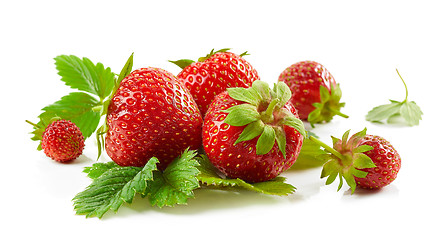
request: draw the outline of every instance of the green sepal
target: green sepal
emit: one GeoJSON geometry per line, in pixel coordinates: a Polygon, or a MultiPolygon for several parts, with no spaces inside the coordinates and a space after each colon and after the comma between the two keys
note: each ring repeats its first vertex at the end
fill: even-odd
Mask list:
{"type": "Polygon", "coordinates": [[[300,134],[306,138],[307,137],[307,133],[305,129],[305,127],[302,121],[299,119],[295,117],[288,117],[284,119],[283,118],[282,124],[285,125],[292,127],[297,130],[300,134]]]}
{"type": "Polygon", "coordinates": [[[338,115],[345,118],[348,118],[348,116],[340,112],[340,108],[344,107],[345,103],[340,103],[341,97],[341,90],[339,84],[335,84],[337,85],[333,85],[330,92],[325,86],[320,86],[319,90],[320,92],[321,102],[312,103],[315,108],[308,116],[307,121],[313,126],[317,123],[328,122],[332,120],[335,115],[338,115]]]}
{"type": "Polygon", "coordinates": [[[275,134],[275,139],[277,143],[278,147],[282,154],[285,159],[286,157],[286,136],[283,127],[275,127],[274,129],[273,127],[275,134]]]}
{"type": "Polygon", "coordinates": [[[258,96],[260,96],[254,91],[252,91],[248,88],[237,87],[235,88],[228,88],[227,91],[229,95],[229,96],[236,100],[245,102],[256,106],[257,105],[258,105],[260,100],[258,96]]]}
{"type": "Polygon", "coordinates": [[[340,180],[338,190],[340,190],[343,184],[343,180],[347,183],[350,188],[352,193],[354,193],[356,186],[355,177],[362,178],[366,177],[367,172],[361,171],[361,169],[372,168],[376,167],[371,158],[363,153],[373,149],[373,147],[366,145],[359,145],[361,140],[366,136],[366,127],[363,130],[354,134],[349,139],[349,130],[344,133],[342,139],[332,137],[333,143],[333,148],[330,147],[314,137],[310,137],[310,140],[323,147],[327,153],[323,154],[324,157],[326,155],[327,162],[322,166],[321,178],[327,177],[326,183],[327,185],[333,183],[338,176],[340,180]]]}
{"type": "Polygon", "coordinates": [[[284,106],[290,99],[292,95],[291,91],[288,86],[283,82],[279,82],[276,84],[275,82],[273,89],[273,97],[279,99],[278,106],[279,104],[279,108],[284,106]]]}
{"type": "Polygon", "coordinates": [[[223,111],[229,113],[225,119],[224,118],[224,122],[233,126],[244,126],[260,119],[260,115],[257,111],[256,107],[252,105],[248,104],[240,104],[242,105],[237,105],[229,108],[223,111]]]}
{"type": "Polygon", "coordinates": [[[195,61],[188,59],[181,59],[179,60],[174,61],[170,60],[168,61],[172,63],[173,63],[178,66],[182,69],[183,69],[189,66],[193,63],[195,62],[195,61]]]}
{"type": "Polygon", "coordinates": [[[198,60],[198,62],[203,62],[211,57],[215,54],[221,52],[228,52],[228,51],[232,49],[230,48],[225,48],[223,49],[219,49],[221,50],[214,51],[214,49],[212,49],[210,53],[203,57],[200,57],[198,60]]]}
{"type": "Polygon", "coordinates": [[[265,125],[262,133],[257,142],[256,147],[256,154],[261,155],[268,153],[273,147],[275,143],[275,131],[273,127],[269,125],[265,125]]]}
{"type": "Polygon", "coordinates": [[[265,125],[264,124],[261,120],[257,120],[247,125],[239,136],[237,140],[235,141],[234,145],[238,144],[239,142],[246,141],[253,139],[258,136],[262,134],[265,125]]]}

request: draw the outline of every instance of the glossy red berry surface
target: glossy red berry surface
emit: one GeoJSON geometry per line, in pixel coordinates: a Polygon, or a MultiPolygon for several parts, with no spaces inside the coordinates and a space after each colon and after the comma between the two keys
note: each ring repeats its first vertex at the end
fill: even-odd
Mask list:
{"type": "Polygon", "coordinates": [[[300,118],[306,120],[308,116],[315,108],[312,103],[321,102],[320,90],[320,86],[323,86],[331,92],[331,86],[335,86],[335,80],[329,71],[321,64],[314,61],[303,61],[294,64],[285,69],[280,75],[278,80],[286,83],[289,87],[292,93],[291,101],[297,110],[300,118]]]}
{"type": "Polygon", "coordinates": [[[84,148],[84,138],[79,128],[75,124],[68,120],[58,120],[48,125],[43,134],[42,137],[41,147],[46,155],[56,161],[61,162],[66,162],[71,161],[77,158],[81,155],[84,148]]]}
{"type": "MultiPolygon", "coordinates": [[[[205,116],[203,128],[203,145],[206,153],[212,164],[229,178],[239,178],[249,182],[259,182],[269,180],[277,176],[282,172],[291,167],[297,158],[303,142],[303,136],[290,126],[283,126],[286,136],[286,158],[284,158],[276,143],[273,147],[267,154],[260,155],[256,154],[256,145],[258,137],[251,140],[234,144],[246,126],[232,126],[224,122],[227,114],[222,111],[243,102],[232,99],[227,92],[223,92],[215,98],[205,116]]],[[[291,112],[297,116],[294,108],[289,102],[284,108],[291,112]]]]}
{"type": "Polygon", "coordinates": [[[156,68],[143,68],[134,71],[123,80],[109,105],[107,117],[108,130],[106,138],[106,150],[109,156],[113,161],[122,166],[143,166],[153,156],[159,159],[159,168],[163,169],[186,149],[198,149],[201,144],[201,136],[202,118],[195,102],[186,88],[170,73],[164,70],[156,68]]]}
{"type": "Polygon", "coordinates": [[[245,59],[240,56],[230,52],[219,52],[214,54],[206,60],[202,62],[196,62],[184,68],[177,76],[189,90],[199,107],[201,114],[204,115],[215,96],[226,90],[226,88],[235,87],[249,87],[254,81],[259,79],[258,73],[245,59]]]}
{"type": "Polygon", "coordinates": [[[365,178],[359,178],[355,177],[358,186],[363,188],[374,189],[378,189],[383,187],[389,184],[394,181],[401,167],[401,160],[400,156],[393,146],[388,141],[383,138],[379,136],[371,135],[366,135],[359,143],[359,145],[368,145],[375,148],[371,150],[364,153],[371,158],[374,163],[375,163],[376,167],[372,168],[360,169],[368,173],[365,178]]]}

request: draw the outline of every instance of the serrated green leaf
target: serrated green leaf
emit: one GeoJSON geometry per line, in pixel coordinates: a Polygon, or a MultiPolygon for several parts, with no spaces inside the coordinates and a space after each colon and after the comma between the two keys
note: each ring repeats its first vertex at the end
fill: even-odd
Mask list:
{"type": "Polygon", "coordinates": [[[268,125],[265,125],[262,133],[257,142],[256,147],[256,154],[261,155],[268,153],[273,147],[275,143],[275,132],[272,126],[268,125]]]}
{"type": "Polygon", "coordinates": [[[371,110],[370,110],[366,116],[366,120],[369,121],[374,122],[378,122],[387,119],[393,115],[394,115],[400,112],[400,107],[401,109],[402,103],[400,102],[396,102],[394,101],[389,104],[381,105],[376,107],[371,110]]]}
{"type": "Polygon", "coordinates": [[[404,103],[403,103],[400,109],[400,113],[403,118],[404,118],[408,125],[412,126],[419,125],[419,122],[422,118],[423,113],[418,105],[414,102],[413,101],[409,102],[408,101],[404,103]]]}
{"type": "Polygon", "coordinates": [[[241,104],[229,108],[223,111],[229,113],[225,119],[224,118],[224,122],[231,125],[232,126],[244,126],[252,122],[256,121],[260,119],[260,115],[257,111],[256,107],[252,105],[248,104],[241,104]]]}
{"type": "Polygon", "coordinates": [[[79,193],[73,198],[74,208],[77,214],[84,215],[87,217],[96,217],[100,218],[110,209],[116,212],[123,203],[124,202],[131,203],[136,193],[142,193],[146,190],[147,182],[153,180],[153,173],[157,168],[156,166],[159,161],[155,158],[151,158],[143,168],[133,167],[113,167],[102,173],[83,191],[79,193]]]}
{"type": "Polygon", "coordinates": [[[100,119],[100,114],[93,111],[93,108],[97,106],[99,103],[95,98],[86,93],[82,92],[71,92],[71,93],[63,97],[58,101],[54,103],[43,108],[43,113],[39,114],[40,122],[48,121],[54,117],[59,117],[62,119],[70,120],[77,125],[80,129],[85,138],[90,137],[97,127],[99,123],[100,119]]]}
{"type": "Polygon", "coordinates": [[[276,195],[282,196],[290,194],[294,192],[296,188],[293,186],[285,182],[285,178],[279,177],[273,179],[269,181],[258,183],[248,183],[241,179],[237,178],[235,179],[223,178],[218,175],[216,170],[209,160],[205,155],[200,155],[197,159],[200,164],[198,167],[200,173],[197,177],[199,181],[209,187],[221,188],[244,189],[251,191],[258,192],[263,194],[276,195]]]}
{"type": "Polygon", "coordinates": [[[92,179],[95,179],[99,177],[104,173],[109,170],[116,167],[120,167],[115,162],[111,161],[112,162],[100,163],[95,163],[90,167],[85,167],[83,171],[85,173],[87,173],[87,176],[92,179]]]}
{"type": "Polygon", "coordinates": [[[73,55],[68,56],[66,55],[62,55],[55,57],[55,64],[62,81],[67,85],[75,89],[94,94],[100,97],[101,100],[110,95],[114,86],[114,73],[112,73],[110,68],[105,68],[102,63],[98,63],[95,65],[90,59],[86,58],[81,59],[73,55]]]}
{"type": "Polygon", "coordinates": [[[186,204],[188,199],[194,197],[193,190],[199,187],[199,183],[197,176],[200,172],[197,167],[199,164],[194,158],[196,154],[196,151],[186,151],[181,156],[173,161],[163,172],[164,173],[158,171],[154,172],[154,181],[150,183],[145,195],[147,195],[152,205],[156,205],[160,208],[164,206],[173,206],[177,204],[186,204]]]}
{"type": "Polygon", "coordinates": [[[257,120],[247,125],[237,139],[234,144],[236,145],[238,143],[243,141],[247,141],[252,139],[262,134],[262,133],[264,129],[264,124],[261,120],[257,120]]]}

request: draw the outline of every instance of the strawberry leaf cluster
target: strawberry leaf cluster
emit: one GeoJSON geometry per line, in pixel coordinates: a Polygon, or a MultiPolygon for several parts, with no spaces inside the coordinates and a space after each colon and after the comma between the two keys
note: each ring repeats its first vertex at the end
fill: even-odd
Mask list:
{"type": "Polygon", "coordinates": [[[408,93],[407,86],[405,82],[401,76],[398,70],[396,70],[398,74],[404,85],[406,93],[404,101],[400,101],[390,100],[389,104],[380,105],[370,110],[366,116],[366,120],[373,122],[380,122],[387,119],[389,123],[396,117],[401,116],[408,125],[411,126],[419,125],[419,122],[422,118],[423,113],[419,106],[413,101],[408,101],[408,93]]]}
{"type": "Polygon", "coordinates": [[[94,64],[90,59],[84,57],[82,59],[72,55],[61,55],[54,58],[56,67],[58,74],[66,85],[78,91],[71,92],[54,103],[42,108],[42,113],[38,116],[39,120],[34,126],[33,136],[31,139],[37,141],[41,141],[44,130],[53,118],[57,118],[70,120],[78,126],[85,138],[89,137],[96,131],[102,115],[100,111],[104,103],[110,95],[114,87],[115,80],[115,75],[108,66],[107,68],[101,63],[94,64]]]}
{"type": "Polygon", "coordinates": [[[285,178],[278,177],[270,181],[250,184],[240,179],[229,179],[219,176],[205,155],[197,155],[196,150],[186,150],[163,171],[157,170],[158,159],[154,157],[149,160],[144,167],[122,167],[113,162],[99,163],[95,163],[91,167],[87,167],[83,170],[93,181],[85,190],[77,194],[73,199],[75,212],[79,215],[102,218],[104,214],[110,210],[116,212],[124,203],[131,204],[135,196],[138,195],[149,200],[150,205],[161,208],[166,206],[170,207],[187,203],[188,199],[194,198],[194,190],[200,188],[200,183],[208,187],[224,189],[228,188],[237,189],[244,189],[260,193],[279,196],[291,194],[295,191],[295,187],[285,182],[285,178]]]}

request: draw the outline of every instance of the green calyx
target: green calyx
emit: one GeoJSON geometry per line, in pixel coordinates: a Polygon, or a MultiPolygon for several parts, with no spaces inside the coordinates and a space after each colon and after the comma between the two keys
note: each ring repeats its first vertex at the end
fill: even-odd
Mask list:
{"type": "Polygon", "coordinates": [[[285,83],[281,82],[274,84],[273,89],[270,89],[268,84],[257,79],[250,88],[227,88],[229,94],[233,99],[246,102],[229,108],[223,111],[229,113],[223,122],[233,126],[246,126],[234,144],[238,144],[239,142],[251,140],[259,136],[256,146],[256,154],[261,155],[268,153],[273,147],[276,142],[285,159],[286,157],[286,137],[283,125],[294,127],[301,135],[306,136],[305,128],[302,121],[294,116],[293,114],[283,107],[291,97],[291,91],[285,83]]]}
{"type": "Polygon", "coordinates": [[[335,84],[337,85],[333,85],[330,92],[325,86],[320,86],[320,94],[321,102],[314,103],[313,105],[315,108],[308,116],[308,121],[312,126],[316,123],[327,122],[331,121],[335,115],[342,116],[340,117],[348,118],[348,116],[340,112],[340,109],[345,106],[345,103],[341,103],[340,101],[342,94],[339,84],[335,84]]]}
{"type": "Polygon", "coordinates": [[[351,189],[351,193],[354,193],[356,186],[355,177],[360,178],[366,178],[367,172],[359,170],[361,169],[377,167],[367,155],[363,153],[373,149],[373,147],[366,145],[359,145],[359,141],[366,135],[366,127],[365,129],[353,135],[349,139],[349,130],[344,133],[342,139],[332,137],[333,143],[333,148],[332,148],[311,135],[309,139],[323,147],[326,152],[327,152],[325,156],[326,162],[323,166],[321,178],[327,177],[326,185],[333,183],[338,176],[339,181],[338,191],[340,190],[343,184],[343,178],[351,189]]]}
{"type": "MultiPolygon", "coordinates": [[[[168,61],[177,65],[178,66],[182,69],[183,69],[192,64],[193,63],[197,62],[195,61],[190,59],[181,59],[176,61],[168,60],[168,61]]],[[[216,51],[213,49],[205,56],[198,58],[198,62],[204,62],[215,54],[221,52],[227,52],[232,49],[230,48],[224,48],[216,51]]],[[[246,50],[245,52],[239,55],[239,56],[244,57],[242,56],[250,55],[246,50]]]]}
{"type": "Polygon", "coordinates": [[[34,127],[34,131],[31,133],[35,135],[31,139],[35,141],[39,141],[40,142],[37,148],[38,152],[42,150],[41,141],[43,139],[43,135],[47,127],[48,126],[52,123],[56,121],[61,120],[61,118],[57,116],[51,118],[46,121],[44,119],[40,119],[40,122],[36,123],[34,123],[28,120],[25,120],[26,122],[34,127]]]}

